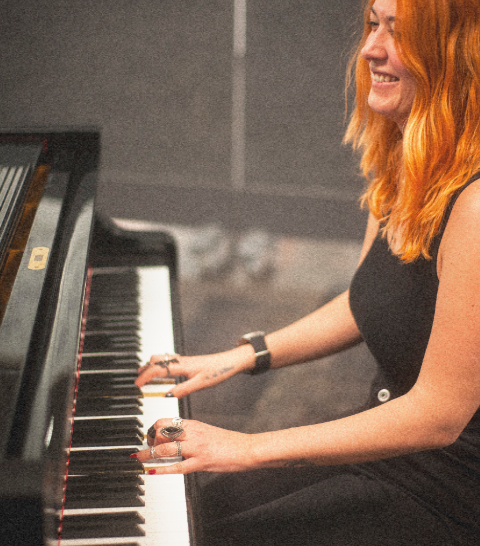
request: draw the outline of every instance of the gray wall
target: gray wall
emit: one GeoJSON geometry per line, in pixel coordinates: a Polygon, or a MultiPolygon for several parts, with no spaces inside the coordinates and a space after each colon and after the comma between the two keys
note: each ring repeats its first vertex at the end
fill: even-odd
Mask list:
{"type": "Polygon", "coordinates": [[[233,0],[3,0],[0,27],[0,66],[2,82],[0,113],[2,126],[37,125],[96,125],[102,128],[103,147],[99,205],[108,214],[170,223],[193,224],[216,221],[238,230],[254,225],[282,232],[328,237],[359,238],[366,216],[358,211],[357,199],[363,185],[350,149],[340,145],[344,130],[344,72],[361,0],[247,0],[245,186],[241,190],[232,188],[231,165],[233,0]]]}

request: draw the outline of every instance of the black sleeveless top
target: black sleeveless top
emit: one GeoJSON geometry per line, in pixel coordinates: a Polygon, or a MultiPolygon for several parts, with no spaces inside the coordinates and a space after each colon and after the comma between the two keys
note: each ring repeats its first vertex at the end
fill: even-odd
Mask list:
{"type": "MultiPolygon", "coordinates": [[[[405,264],[390,251],[387,240],[378,234],[372,246],[353,278],[350,289],[350,307],[358,327],[366,343],[378,363],[379,372],[374,382],[368,406],[372,407],[404,394],[414,385],[420,370],[432,327],[439,281],[436,272],[438,250],[451,211],[462,190],[480,177],[479,173],[454,195],[446,211],[440,230],[433,242],[431,261],[421,257],[411,263],[405,264]]],[[[404,491],[432,509],[446,525],[454,525],[459,544],[480,544],[480,410],[478,410],[456,442],[447,447],[356,465],[357,471],[404,491]],[[478,537],[478,542],[471,542],[471,536],[478,537]],[[463,541],[460,537],[464,531],[467,535],[463,541]]]]}
{"type": "Polygon", "coordinates": [[[403,395],[412,388],[419,374],[429,339],[433,323],[439,281],[437,275],[437,256],[442,237],[452,209],[461,191],[480,177],[480,172],[453,196],[446,211],[439,231],[432,243],[432,259],[428,260],[421,256],[413,262],[405,263],[390,251],[387,239],[378,234],[365,258],[353,277],[350,288],[350,307],[357,325],[368,347],[378,364],[379,372],[374,383],[369,406],[379,405],[389,399],[403,395]]]}

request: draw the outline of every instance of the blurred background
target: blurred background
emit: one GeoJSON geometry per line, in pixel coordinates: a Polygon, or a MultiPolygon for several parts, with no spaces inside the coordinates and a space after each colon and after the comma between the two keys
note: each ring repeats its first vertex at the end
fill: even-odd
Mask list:
{"type": "MultiPolygon", "coordinates": [[[[357,206],[363,183],[358,171],[358,158],[341,142],[345,128],[344,80],[347,62],[360,27],[362,0],[3,0],[0,23],[1,125],[9,128],[19,126],[98,126],[102,133],[102,159],[97,208],[126,225],[146,229],[166,229],[176,237],[180,258],[180,285],[186,352],[194,355],[233,347],[240,335],[255,329],[271,331],[298,319],[347,288],[358,259],[367,214],[357,206]]],[[[341,355],[259,377],[242,376],[214,389],[191,396],[195,417],[229,428],[251,432],[317,422],[350,413],[364,403],[375,366],[367,350],[360,346],[341,355]]]]}

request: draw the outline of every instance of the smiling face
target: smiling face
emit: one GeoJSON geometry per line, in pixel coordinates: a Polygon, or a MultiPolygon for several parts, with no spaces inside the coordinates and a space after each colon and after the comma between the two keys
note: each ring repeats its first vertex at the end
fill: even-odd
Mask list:
{"type": "Polygon", "coordinates": [[[402,63],[398,55],[394,38],[396,6],[396,0],[376,0],[370,11],[370,23],[371,31],[361,52],[364,59],[368,62],[372,80],[371,88],[368,99],[368,104],[372,110],[396,122],[402,131],[412,108],[416,90],[416,82],[411,74],[402,63]]]}

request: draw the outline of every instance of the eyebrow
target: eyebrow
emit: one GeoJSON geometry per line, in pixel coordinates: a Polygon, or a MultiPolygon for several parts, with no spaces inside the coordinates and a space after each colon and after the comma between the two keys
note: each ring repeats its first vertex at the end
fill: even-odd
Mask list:
{"type": "MultiPolygon", "coordinates": [[[[390,16],[386,19],[390,22],[395,22],[395,16],[390,16]]],[[[371,11],[378,19],[378,16],[373,7],[370,7],[371,11]]]]}

